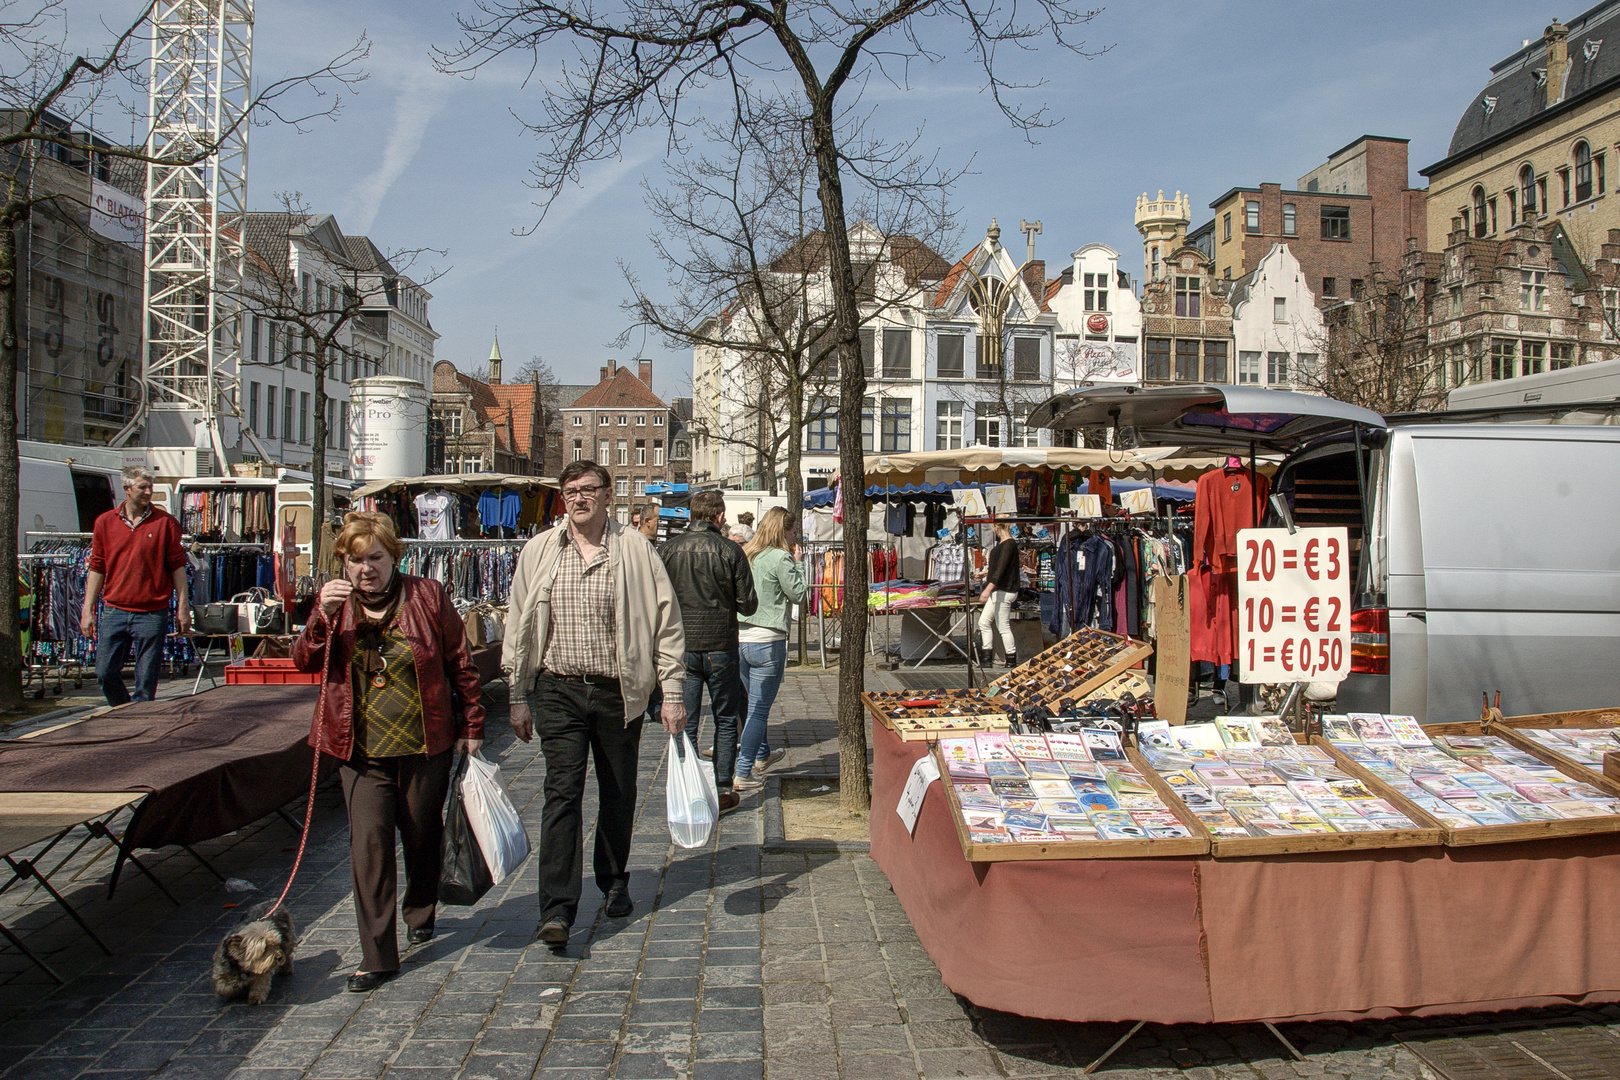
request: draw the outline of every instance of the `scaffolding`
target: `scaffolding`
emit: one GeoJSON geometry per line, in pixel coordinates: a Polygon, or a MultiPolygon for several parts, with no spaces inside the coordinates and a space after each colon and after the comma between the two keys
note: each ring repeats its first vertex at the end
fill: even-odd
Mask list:
{"type": "Polygon", "coordinates": [[[244,236],[253,0],[158,0],[151,9],[152,49],[149,76],[150,131],[145,149],[154,161],[147,171],[144,298],[146,312],[141,411],[116,441],[122,445],[140,432],[146,445],[204,445],[201,423],[218,462],[226,460],[221,415],[239,415],[241,341],[238,296],[244,269],[244,236]],[[204,150],[212,150],[195,163],[183,164],[204,150]]]}

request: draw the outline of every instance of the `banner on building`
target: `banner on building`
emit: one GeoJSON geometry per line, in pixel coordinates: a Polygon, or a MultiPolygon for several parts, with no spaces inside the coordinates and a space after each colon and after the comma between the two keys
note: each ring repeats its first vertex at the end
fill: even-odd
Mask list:
{"type": "Polygon", "coordinates": [[[101,237],[139,248],[142,244],[144,228],[144,202],[107,183],[92,178],[90,198],[90,228],[101,237]]]}
{"type": "Polygon", "coordinates": [[[1114,343],[1069,339],[1056,341],[1055,377],[1058,382],[1087,384],[1137,383],[1141,382],[1137,360],[1137,345],[1133,342],[1114,343]]]}

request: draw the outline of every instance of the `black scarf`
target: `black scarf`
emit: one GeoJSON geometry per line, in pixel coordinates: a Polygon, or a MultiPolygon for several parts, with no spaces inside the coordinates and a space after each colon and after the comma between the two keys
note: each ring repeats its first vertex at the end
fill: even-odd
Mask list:
{"type": "Polygon", "coordinates": [[[356,648],[359,654],[361,671],[368,678],[374,677],[386,670],[382,652],[387,630],[398,610],[402,589],[403,575],[395,566],[387,586],[380,593],[367,593],[356,587],[352,595],[355,604],[356,626],[356,648]],[[366,616],[366,607],[383,610],[382,616],[374,620],[366,616]]]}

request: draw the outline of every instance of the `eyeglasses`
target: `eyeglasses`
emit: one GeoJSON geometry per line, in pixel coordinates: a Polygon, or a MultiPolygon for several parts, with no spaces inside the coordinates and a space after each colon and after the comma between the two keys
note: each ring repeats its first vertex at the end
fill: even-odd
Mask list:
{"type": "Polygon", "coordinates": [[[602,485],[574,487],[561,492],[563,501],[568,502],[594,498],[602,489],[602,485]]]}

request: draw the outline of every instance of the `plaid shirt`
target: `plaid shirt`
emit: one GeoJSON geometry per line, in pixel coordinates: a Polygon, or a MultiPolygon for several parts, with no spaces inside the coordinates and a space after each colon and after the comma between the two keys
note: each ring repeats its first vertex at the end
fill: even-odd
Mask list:
{"type": "Polygon", "coordinates": [[[612,577],[609,568],[609,535],[604,530],[603,545],[589,563],[585,562],[576,543],[568,542],[563,547],[551,596],[551,628],[543,665],[544,670],[561,675],[593,675],[611,678],[618,677],[615,643],[615,620],[612,577]]]}

